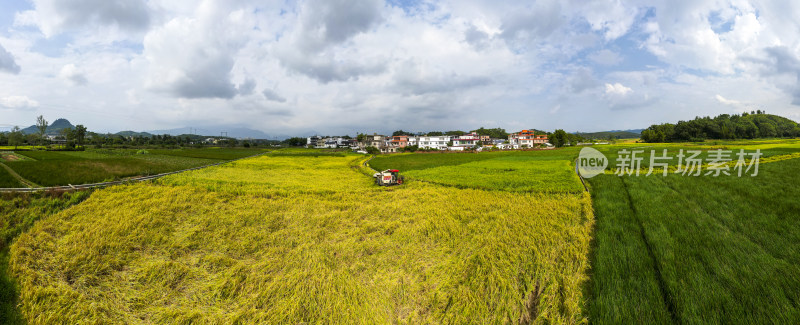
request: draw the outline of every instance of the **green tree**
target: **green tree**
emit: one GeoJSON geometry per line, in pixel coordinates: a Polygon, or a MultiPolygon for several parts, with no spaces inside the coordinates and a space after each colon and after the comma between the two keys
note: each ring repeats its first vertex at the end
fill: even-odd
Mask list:
{"type": "Polygon", "coordinates": [[[561,147],[565,146],[568,142],[568,136],[566,132],[562,129],[556,129],[551,136],[551,143],[556,147],[561,147]]]}
{"type": "Polygon", "coordinates": [[[403,131],[404,130],[397,130],[392,133],[392,136],[410,135],[412,135],[411,133],[403,131]]]}
{"type": "Polygon", "coordinates": [[[402,149],[403,152],[415,152],[419,150],[419,147],[416,145],[412,145],[414,146],[407,146],[403,148],[402,149]]]}
{"type": "Polygon", "coordinates": [[[297,137],[293,137],[287,139],[283,141],[283,143],[289,146],[293,146],[300,147],[304,146],[308,143],[306,138],[297,137]]]}
{"type": "Polygon", "coordinates": [[[75,134],[73,130],[74,129],[67,128],[63,128],[65,129],[60,129],[58,132],[60,136],[61,136],[66,140],[70,141],[75,139],[75,134]]]}
{"type": "Polygon", "coordinates": [[[8,135],[8,142],[10,146],[14,146],[15,151],[16,150],[18,146],[22,144],[23,140],[23,135],[19,127],[18,126],[14,126],[8,135]]]}
{"type": "Polygon", "coordinates": [[[42,115],[41,115],[37,117],[36,122],[36,126],[38,130],[38,133],[42,142],[40,143],[44,144],[45,136],[48,125],[48,123],[42,115]]]}
{"type": "Polygon", "coordinates": [[[445,135],[454,136],[460,136],[466,134],[466,132],[458,130],[452,130],[454,131],[449,131],[445,132],[445,135]]]}
{"type": "Polygon", "coordinates": [[[491,137],[492,138],[499,139],[503,139],[508,137],[508,133],[504,129],[500,128],[496,128],[488,129],[481,127],[481,128],[471,131],[476,133],[479,135],[487,135],[491,137]]]}

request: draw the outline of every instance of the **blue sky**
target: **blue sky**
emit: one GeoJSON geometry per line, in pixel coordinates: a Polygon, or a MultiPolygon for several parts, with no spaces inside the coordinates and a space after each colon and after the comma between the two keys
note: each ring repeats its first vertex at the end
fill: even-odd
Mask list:
{"type": "Polygon", "coordinates": [[[699,116],[736,113],[761,109],[800,121],[800,5],[789,1],[537,1],[315,0],[303,1],[63,0],[1,1],[0,7],[0,131],[13,125],[28,126],[40,113],[51,120],[62,116],[97,131],[143,130],[224,125],[247,127],[273,134],[353,134],[360,132],[422,131],[500,127],[510,131],[528,128],[579,131],[644,128],[651,124],[689,119],[699,116]]]}

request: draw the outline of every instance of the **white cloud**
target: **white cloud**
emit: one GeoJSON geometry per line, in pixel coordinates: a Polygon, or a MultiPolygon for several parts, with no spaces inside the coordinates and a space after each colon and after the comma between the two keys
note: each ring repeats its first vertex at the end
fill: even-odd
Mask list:
{"type": "Polygon", "coordinates": [[[1,71],[13,74],[18,74],[21,70],[20,66],[16,64],[14,57],[0,44],[0,71],[1,71]]]}
{"type": "MultiPolygon", "coordinates": [[[[486,0],[386,2],[378,0],[236,1],[214,0],[33,0],[34,10],[16,13],[14,25],[0,32],[0,72],[0,97],[23,93],[42,102],[38,110],[48,115],[73,114],[88,126],[127,129],[159,129],[218,123],[237,124],[289,134],[313,131],[331,134],[373,130],[469,128],[492,122],[507,128],[525,127],[579,129],[639,128],[657,122],[730,112],[739,108],[721,94],[736,94],[736,102],[791,116],[800,104],[800,40],[800,3],[773,0],[655,1],[490,1],[486,0]],[[79,85],[83,87],[64,87],[64,82],[79,85]]],[[[7,109],[4,123],[23,123],[31,120],[30,111],[7,109]]]]}
{"type": "Polygon", "coordinates": [[[385,71],[386,65],[382,56],[364,57],[347,48],[342,48],[341,45],[360,34],[368,32],[383,19],[382,14],[383,3],[379,0],[309,0],[303,5],[299,14],[292,34],[279,44],[276,53],[282,64],[291,71],[305,75],[322,83],[355,79],[361,76],[379,74],[385,71]]]}
{"type": "Polygon", "coordinates": [[[147,28],[151,21],[150,10],[145,0],[32,0],[35,9],[17,14],[15,25],[36,25],[48,37],[89,26],[96,27],[104,27],[113,26],[123,30],[141,31],[147,28]]]}
{"type": "Polygon", "coordinates": [[[74,85],[84,86],[88,84],[88,80],[85,74],[81,69],[77,68],[75,64],[68,64],[63,66],[59,73],[59,77],[69,81],[74,85]]]}
{"type": "Polygon", "coordinates": [[[634,23],[638,14],[638,8],[631,6],[627,6],[621,1],[595,1],[587,3],[578,2],[579,12],[590,25],[593,30],[602,32],[605,40],[614,40],[626,34],[634,23]]]}
{"type": "Polygon", "coordinates": [[[237,88],[239,95],[245,96],[249,95],[253,93],[257,85],[255,80],[251,78],[246,78],[244,82],[243,83],[238,85],[237,88]]]}
{"type": "Polygon", "coordinates": [[[609,95],[618,96],[626,96],[633,91],[632,89],[621,84],[620,83],[616,83],[612,84],[606,83],[605,86],[605,93],[609,95]]]}
{"type": "Polygon", "coordinates": [[[28,109],[35,108],[39,106],[38,102],[29,98],[26,96],[8,96],[6,97],[0,97],[0,105],[6,108],[17,109],[28,109]]]}
{"type": "Polygon", "coordinates": [[[265,89],[261,92],[267,100],[283,103],[287,101],[285,98],[277,94],[274,90],[269,89],[265,89]]]}
{"type": "Polygon", "coordinates": [[[247,17],[245,11],[221,1],[203,1],[191,17],[176,17],[150,31],[144,38],[144,55],[150,63],[147,84],[149,88],[165,92],[176,97],[187,98],[232,98],[239,92],[231,80],[231,72],[235,63],[235,55],[246,41],[247,29],[247,17]]]}
{"type": "Polygon", "coordinates": [[[715,97],[716,100],[721,103],[726,105],[739,106],[743,104],[740,101],[728,99],[718,94],[716,94],[715,97]]]}

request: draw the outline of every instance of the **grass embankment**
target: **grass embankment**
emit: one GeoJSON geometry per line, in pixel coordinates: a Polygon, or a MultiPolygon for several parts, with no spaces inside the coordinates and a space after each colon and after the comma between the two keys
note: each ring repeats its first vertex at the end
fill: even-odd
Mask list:
{"type": "Polygon", "coordinates": [[[13,176],[10,173],[4,166],[0,165],[0,188],[13,188],[22,187],[23,185],[13,176]]]}
{"type": "Polygon", "coordinates": [[[419,182],[391,188],[377,187],[356,168],[363,157],[261,157],[168,177],[159,182],[114,187],[98,191],[84,203],[41,222],[19,238],[12,248],[12,266],[21,283],[21,309],[26,319],[42,323],[106,322],[237,323],[398,323],[576,323],[585,320],[582,295],[593,216],[589,194],[555,193],[528,193],[450,188],[419,182]]]}
{"type": "Polygon", "coordinates": [[[46,193],[0,194],[0,324],[25,324],[24,320],[16,306],[18,299],[18,289],[14,279],[8,272],[9,259],[9,246],[17,236],[32,227],[34,222],[81,202],[89,197],[89,192],[57,193],[50,192],[46,193]]]}
{"type": "MultiPolygon", "coordinates": [[[[590,313],[592,322],[600,324],[647,323],[792,323],[800,319],[800,229],[797,218],[800,213],[800,191],[795,184],[800,168],[800,158],[761,164],[757,177],[744,176],[694,177],[671,174],[666,177],[659,176],[619,177],[611,175],[600,175],[590,180],[593,202],[597,219],[596,246],[593,258],[590,313]]],[[[791,146],[763,147],[766,157],[795,153],[798,149],[791,146]]],[[[746,150],[756,149],[747,145],[746,150]]]]}
{"type": "Polygon", "coordinates": [[[21,151],[16,153],[30,158],[25,160],[4,162],[25,179],[41,186],[55,186],[71,184],[75,185],[115,180],[133,176],[150,175],[196,167],[257,154],[264,151],[259,149],[236,149],[209,148],[205,149],[166,149],[144,150],[122,149],[102,149],[70,152],[64,151],[21,151]]]}

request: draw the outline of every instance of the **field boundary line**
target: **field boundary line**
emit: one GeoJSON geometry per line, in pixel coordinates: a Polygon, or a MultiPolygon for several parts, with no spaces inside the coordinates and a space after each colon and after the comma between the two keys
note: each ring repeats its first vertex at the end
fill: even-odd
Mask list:
{"type": "Polygon", "coordinates": [[[375,155],[372,155],[370,158],[364,161],[363,166],[366,167],[375,172],[379,172],[378,171],[371,167],[368,163],[374,158],[375,158],[375,155]]]}
{"type": "Polygon", "coordinates": [[[580,180],[581,181],[584,188],[587,193],[589,192],[588,187],[584,179],[581,175],[579,171],[578,164],[578,159],[576,159],[575,162],[575,171],[580,180]]]}
{"type": "Polygon", "coordinates": [[[9,174],[20,182],[20,183],[29,188],[40,188],[40,186],[24,178],[13,170],[13,169],[1,162],[0,161],[0,165],[9,172],[9,174]]]}
{"type": "Polygon", "coordinates": [[[623,178],[619,180],[621,181],[627,197],[629,208],[632,212],[639,226],[640,234],[651,261],[652,260],[656,278],[660,291],[662,297],[662,301],[665,305],[674,323],[680,323],[676,309],[675,302],[670,294],[669,289],[662,274],[661,266],[656,258],[651,242],[648,237],[642,220],[635,206],[627,184],[623,178]]]}
{"type": "MultiPolygon", "coordinates": [[[[21,188],[0,188],[0,192],[15,192],[19,193],[45,191],[68,191],[79,190],[103,187],[128,183],[139,182],[153,180],[166,176],[216,166],[245,159],[257,157],[268,153],[270,152],[266,151],[258,154],[226,161],[175,171],[153,175],[134,177],[122,180],[116,181],[96,183],[76,185],[56,186],[51,187],[21,188]]],[[[7,169],[11,168],[1,163],[0,164],[7,169]]],[[[12,169],[11,173],[16,174],[12,169]]]]}

